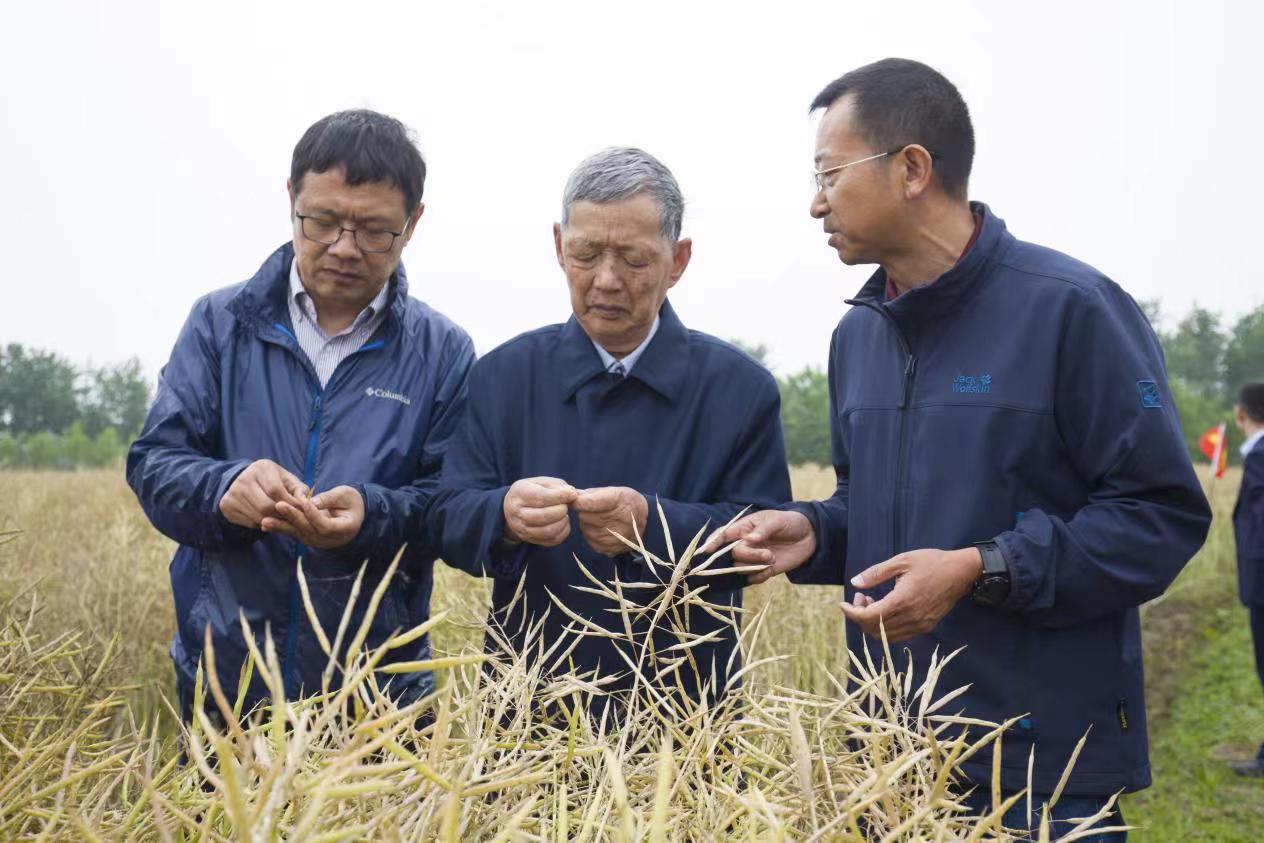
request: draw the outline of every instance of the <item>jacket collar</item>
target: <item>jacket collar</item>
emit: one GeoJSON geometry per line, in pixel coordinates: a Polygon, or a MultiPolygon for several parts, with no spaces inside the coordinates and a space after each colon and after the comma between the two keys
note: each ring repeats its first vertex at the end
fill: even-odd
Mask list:
{"type": "Polygon", "coordinates": [[[984,203],[971,202],[971,210],[982,215],[982,226],[978,238],[966,256],[954,266],[929,284],[912,289],[890,302],[886,301],[887,275],[885,269],[879,267],[854,298],[882,306],[898,320],[903,321],[927,315],[944,315],[958,309],[987,275],[987,270],[995,259],[1003,253],[1013,239],[1002,220],[995,216],[984,203]]]}
{"type": "MultiPolygon", "coordinates": [[[[227,308],[244,324],[251,326],[261,338],[275,342],[287,343],[286,331],[292,332],[288,304],[290,270],[294,255],[292,243],[287,242],[274,251],[228,303],[227,308]]],[[[383,323],[381,339],[392,340],[403,321],[408,293],[408,283],[402,262],[388,281],[387,316],[383,323]]]]}
{"type": "MultiPolygon", "coordinates": [[[[659,312],[659,329],[627,377],[640,381],[674,403],[683,392],[688,374],[688,357],[690,350],[690,333],[676,315],[669,302],[665,300],[659,312]]],[[[570,400],[583,385],[606,370],[591,340],[573,315],[563,326],[558,337],[557,355],[561,396],[564,401],[570,400]]]]}

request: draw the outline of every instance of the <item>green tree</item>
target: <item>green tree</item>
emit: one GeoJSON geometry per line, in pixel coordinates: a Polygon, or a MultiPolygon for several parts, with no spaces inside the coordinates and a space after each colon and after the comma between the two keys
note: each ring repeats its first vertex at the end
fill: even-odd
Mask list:
{"type": "Polygon", "coordinates": [[[1174,332],[1162,338],[1169,378],[1181,380],[1190,392],[1207,399],[1219,399],[1224,394],[1226,349],[1228,337],[1222,327],[1220,315],[1196,306],[1179,324],[1174,332]]]}
{"type": "Polygon", "coordinates": [[[1226,406],[1231,406],[1236,403],[1241,386],[1246,383],[1264,381],[1264,305],[1242,316],[1235,324],[1230,334],[1224,356],[1224,384],[1223,399],[1226,406]]]}
{"type": "Polygon", "coordinates": [[[830,436],[830,411],[827,375],[818,368],[808,367],[779,381],[782,405],[781,415],[787,451],[788,461],[794,465],[811,462],[820,465],[831,465],[830,436]]]}
{"type": "Polygon", "coordinates": [[[107,428],[114,428],[122,439],[133,439],[140,431],[146,415],[150,399],[150,391],[138,359],[132,358],[123,363],[94,370],[89,375],[90,383],[83,401],[82,415],[86,432],[91,437],[98,437],[107,428]]]}
{"type": "Polygon", "coordinates": [[[59,432],[66,429],[79,417],[80,411],[76,387],[77,373],[73,365],[54,353],[27,349],[15,343],[0,351],[0,429],[18,435],[44,431],[59,432]]]}

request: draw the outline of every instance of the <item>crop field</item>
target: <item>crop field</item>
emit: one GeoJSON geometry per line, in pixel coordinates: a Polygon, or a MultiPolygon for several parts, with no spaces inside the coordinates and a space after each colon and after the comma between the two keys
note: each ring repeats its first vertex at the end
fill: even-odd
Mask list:
{"type": "MultiPolygon", "coordinates": [[[[181,760],[167,647],[175,626],[166,570],[173,546],[149,526],[118,471],[0,472],[0,839],[202,840],[1009,839],[992,817],[969,817],[954,803],[953,770],[968,753],[994,754],[993,730],[977,727],[961,738],[945,735],[952,706],[935,707],[953,688],[912,689],[877,666],[847,662],[836,588],[797,588],[779,580],[748,590],[742,631],[747,669],[739,690],[708,706],[671,695],[670,677],[689,662],[690,633],[675,626],[677,598],[608,588],[619,611],[652,618],[680,639],[670,652],[640,652],[637,692],[627,704],[628,729],[582,715],[596,689],[585,677],[548,676],[519,663],[483,661],[488,584],[438,564],[430,629],[440,687],[435,695],[400,710],[378,690],[375,652],[362,652],[340,665],[327,693],[248,716],[237,707],[236,689],[212,686],[181,760]],[[862,682],[857,692],[842,684],[848,674],[862,682]]],[[[1264,697],[1255,678],[1244,611],[1236,601],[1232,534],[1228,522],[1237,483],[1232,473],[1213,489],[1217,516],[1212,538],[1165,597],[1143,609],[1155,787],[1120,801],[1140,840],[1264,840],[1264,784],[1234,778],[1225,760],[1249,754],[1264,735],[1264,697]]],[[[794,472],[795,494],[802,498],[825,496],[833,486],[830,472],[807,467],[794,472]]],[[[266,646],[250,668],[268,681],[276,665],[266,646]]],[[[675,537],[682,558],[691,537],[675,537]]]]}

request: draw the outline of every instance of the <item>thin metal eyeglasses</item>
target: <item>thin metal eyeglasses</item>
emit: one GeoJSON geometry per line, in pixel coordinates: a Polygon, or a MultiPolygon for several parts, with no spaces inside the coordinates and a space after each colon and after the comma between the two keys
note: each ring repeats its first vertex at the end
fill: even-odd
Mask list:
{"type": "MultiPolygon", "coordinates": [[[[824,177],[833,173],[838,172],[850,167],[898,153],[906,148],[911,144],[906,144],[901,146],[854,161],[819,170],[813,172],[814,183],[818,192],[823,191],[826,185],[824,177]]],[[[927,150],[933,161],[942,158],[940,154],[927,150]]]]}
{"type": "Polygon", "coordinates": [[[380,229],[353,229],[342,226],[339,222],[321,217],[295,213],[295,217],[300,220],[300,225],[303,235],[309,240],[327,246],[337,243],[343,232],[350,232],[357,247],[362,251],[368,253],[382,253],[390,251],[397,237],[402,236],[408,227],[407,222],[402,231],[398,232],[380,229]]]}

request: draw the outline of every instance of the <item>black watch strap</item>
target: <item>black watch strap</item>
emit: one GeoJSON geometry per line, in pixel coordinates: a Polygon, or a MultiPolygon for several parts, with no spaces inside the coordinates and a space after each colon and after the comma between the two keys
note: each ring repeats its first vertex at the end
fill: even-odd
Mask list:
{"type": "Polygon", "coordinates": [[[1011,585],[1011,575],[1003,553],[995,541],[988,540],[974,545],[979,550],[982,560],[983,571],[972,588],[972,598],[979,603],[992,606],[1000,605],[1009,596],[1011,585]]]}

